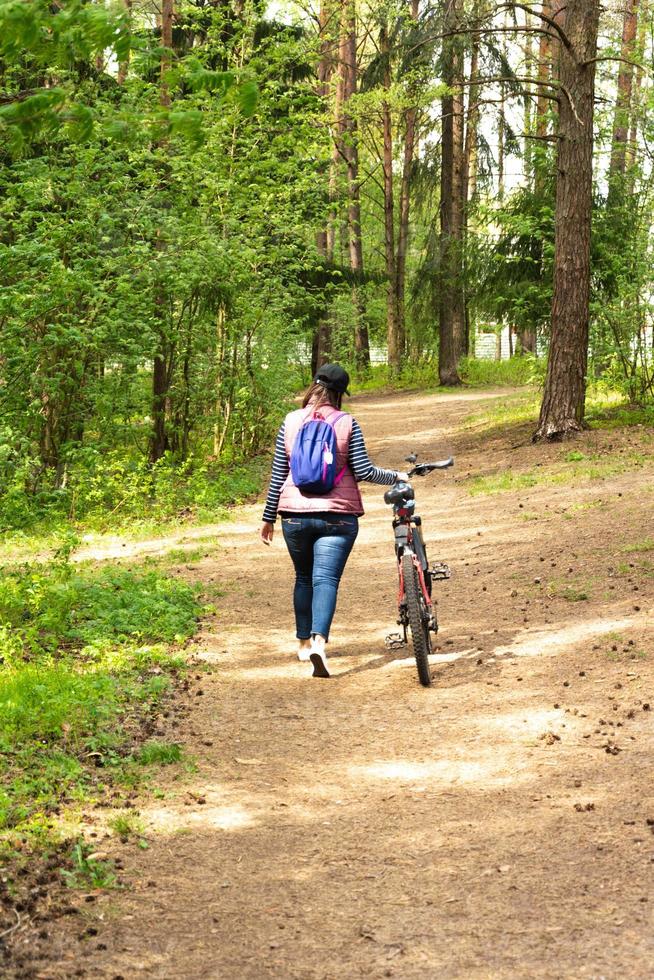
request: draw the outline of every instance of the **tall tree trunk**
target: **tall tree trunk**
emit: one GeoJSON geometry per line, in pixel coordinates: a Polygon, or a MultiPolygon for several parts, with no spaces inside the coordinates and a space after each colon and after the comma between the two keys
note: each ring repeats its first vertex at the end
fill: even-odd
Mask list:
{"type": "Polygon", "coordinates": [[[477,181],[478,152],[479,96],[477,80],[479,67],[479,40],[475,35],[472,42],[468,94],[468,103],[466,119],[462,172],[463,222],[463,296],[465,327],[465,352],[467,356],[474,347],[474,338],[470,336],[476,327],[471,321],[467,287],[467,246],[470,203],[475,198],[477,181]]]}
{"type": "MultiPolygon", "coordinates": [[[[159,286],[154,300],[157,311],[159,336],[157,350],[154,357],[152,383],[152,431],[150,441],[150,462],[155,463],[164,456],[169,444],[166,428],[166,418],[170,380],[170,373],[168,369],[167,314],[167,303],[163,286],[159,286]]],[[[174,9],[174,0],[162,0],[161,13],[161,37],[162,51],[160,61],[160,92],[159,99],[161,107],[168,110],[171,104],[168,77],[172,61],[172,28],[174,9]]],[[[166,245],[161,228],[157,228],[155,243],[156,252],[165,252],[166,245]]],[[[165,195],[167,188],[167,166],[160,179],[160,191],[165,195]]],[[[159,145],[160,152],[165,153],[166,141],[162,140],[159,145]]]]}
{"type": "Polygon", "coordinates": [[[559,65],[560,91],[555,230],[554,285],[549,359],[539,421],[534,439],[562,439],[583,428],[588,349],[590,282],[590,249],[592,202],[593,128],[595,63],[599,14],[599,0],[568,0],[565,15],[565,34],[569,44],[559,43],[559,65]]]}
{"type": "MultiPolygon", "coordinates": [[[[409,233],[409,225],[412,171],[414,159],[416,136],[417,106],[411,106],[405,110],[405,130],[403,164],[400,192],[399,221],[396,267],[396,298],[401,346],[401,356],[404,356],[406,341],[405,300],[406,261],[409,233]]],[[[419,15],[419,0],[410,0],[410,17],[416,23],[419,15]]]]}
{"type": "Polygon", "coordinates": [[[466,204],[475,197],[477,186],[478,152],[479,100],[479,84],[475,81],[478,77],[479,69],[479,42],[476,37],[472,43],[468,91],[469,95],[466,121],[463,172],[463,183],[464,197],[466,204]]]}
{"type": "Polygon", "coordinates": [[[633,168],[635,163],[639,120],[642,109],[642,84],[644,72],[643,62],[648,33],[649,21],[648,13],[650,0],[640,0],[638,33],[634,59],[638,62],[635,74],[631,96],[630,129],[625,155],[626,189],[628,193],[632,193],[634,180],[633,168]]]}
{"type": "MultiPolygon", "coordinates": [[[[523,103],[523,112],[524,122],[523,131],[525,135],[523,141],[524,175],[526,182],[530,185],[533,171],[532,113],[532,104],[533,92],[528,83],[525,88],[523,103]]],[[[530,12],[525,11],[525,27],[527,31],[525,41],[525,73],[528,78],[532,76],[534,68],[533,36],[529,31],[532,25],[530,12]]]]}
{"type": "Polygon", "coordinates": [[[336,248],[337,230],[340,224],[338,203],[339,191],[339,176],[343,159],[343,138],[344,130],[343,107],[345,80],[345,47],[343,33],[344,0],[334,0],[333,16],[337,23],[337,37],[333,39],[331,47],[336,53],[336,58],[332,57],[333,115],[333,142],[329,184],[330,215],[327,230],[327,246],[329,258],[333,261],[336,248]]]}
{"type": "MultiPolygon", "coordinates": [[[[353,274],[352,299],[355,316],[355,361],[358,368],[365,370],[370,366],[370,351],[366,312],[362,283],[364,269],[359,177],[358,134],[356,121],[345,108],[343,116],[344,131],[343,150],[347,167],[348,193],[348,239],[350,267],[353,274]]],[[[357,93],[357,57],[355,0],[344,0],[341,67],[343,74],[343,98],[345,102],[357,93]]]]}
{"type": "Polygon", "coordinates": [[[633,60],[635,56],[639,0],[623,0],[624,4],[623,25],[620,57],[621,61],[618,74],[616,103],[614,113],[611,155],[609,169],[609,181],[608,192],[609,204],[614,203],[616,197],[621,197],[626,168],[626,151],[632,111],[632,94],[634,71],[633,60]]]}
{"type": "Polygon", "coordinates": [[[504,83],[500,83],[500,100],[498,116],[498,145],[497,168],[497,197],[500,202],[503,200],[505,191],[505,144],[506,128],[505,105],[505,88],[504,83]]]}
{"type": "MultiPolygon", "coordinates": [[[[384,198],[384,239],[387,285],[387,334],[388,364],[392,373],[401,371],[404,348],[404,339],[402,335],[397,300],[397,267],[395,245],[395,226],[393,176],[393,138],[390,102],[384,100],[382,104],[382,119],[383,157],[382,161],[384,198]]],[[[380,49],[385,62],[383,83],[385,91],[389,92],[391,87],[390,46],[387,24],[383,24],[380,34],[380,49]]]]}
{"type": "MultiPolygon", "coordinates": [[[[537,115],[533,107],[533,98],[534,92],[527,85],[524,101],[524,129],[525,137],[523,142],[524,152],[524,177],[530,187],[536,178],[535,160],[539,156],[534,151],[534,143],[532,139],[534,124],[534,117],[538,123],[537,115]]],[[[529,326],[518,331],[519,353],[536,353],[536,331],[529,326]]],[[[527,77],[531,77],[534,69],[534,56],[533,37],[532,33],[527,33],[525,45],[525,70],[527,77]]],[[[525,27],[528,31],[532,26],[532,17],[530,11],[525,11],[525,27]]],[[[540,75],[540,64],[537,69],[540,75]]]]}
{"type": "MultiPolygon", "coordinates": [[[[117,75],[117,81],[119,85],[123,85],[126,80],[129,68],[129,54],[127,59],[119,64],[117,75]]],[[[132,20],[132,12],[133,0],[124,0],[128,22],[131,30],[132,20]]]]}
{"type": "MultiPolygon", "coordinates": [[[[552,71],[552,38],[549,33],[541,33],[539,41],[537,76],[539,83],[537,87],[535,119],[535,130],[536,140],[534,150],[534,188],[536,195],[540,196],[543,192],[549,167],[549,155],[547,138],[548,134],[548,113],[552,102],[548,97],[551,91],[545,83],[551,81],[552,71]]],[[[543,0],[541,11],[544,17],[553,19],[555,14],[555,0],[543,0]]],[[[543,28],[548,26],[543,22],[543,28]]]]}
{"type": "MultiPolygon", "coordinates": [[[[317,74],[317,95],[324,101],[326,112],[329,95],[330,81],[333,71],[332,26],[333,0],[321,0],[319,16],[320,56],[317,74]]],[[[332,348],[332,323],[329,310],[321,314],[314,330],[312,342],[312,371],[314,375],[319,367],[330,359],[332,348]]],[[[324,228],[319,231],[316,237],[316,247],[318,253],[327,264],[333,259],[333,241],[329,234],[329,219],[324,228]]],[[[330,170],[330,196],[331,188],[332,166],[330,170]]]]}
{"type": "Polygon", "coordinates": [[[444,32],[447,36],[444,42],[444,64],[443,79],[449,90],[442,98],[441,185],[440,218],[440,283],[439,336],[439,378],[442,385],[460,384],[457,364],[465,349],[466,329],[462,287],[463,183],[463,150],[462,55],[460,38],[454,33],[459,26],[459,0],[446,0],[444,14],[444,32]]]}

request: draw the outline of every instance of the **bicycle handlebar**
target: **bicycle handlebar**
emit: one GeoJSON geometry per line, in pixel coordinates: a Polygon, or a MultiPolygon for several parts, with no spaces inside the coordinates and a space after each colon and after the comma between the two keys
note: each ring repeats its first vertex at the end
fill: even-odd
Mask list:
{"type": "Polygon", "coordinates": [[[412,469],[408,473],[409,478],[416,476],[424,476],[436,469],[445,469],[454,465],[454,461],[453,457],[449,457],[445,460],[429,463],[419,463],[412,469]]]}

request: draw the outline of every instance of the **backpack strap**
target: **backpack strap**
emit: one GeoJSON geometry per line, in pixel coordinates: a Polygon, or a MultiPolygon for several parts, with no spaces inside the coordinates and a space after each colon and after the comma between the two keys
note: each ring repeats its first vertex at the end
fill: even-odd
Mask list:
{"type": "MultiPolygon", "coordinates": [[[[334,486],[337,486],[341,481],[344,476],[347,469],[348,464],[346,463],[341,470],[336,476],[334,480],[334,486]]],[[[337,414],[335,418],[330,419],[326,420],[331,424],[334,429],[336,424],[341,418],[345,417],[348,413],[340,411],[337,414]]]]}

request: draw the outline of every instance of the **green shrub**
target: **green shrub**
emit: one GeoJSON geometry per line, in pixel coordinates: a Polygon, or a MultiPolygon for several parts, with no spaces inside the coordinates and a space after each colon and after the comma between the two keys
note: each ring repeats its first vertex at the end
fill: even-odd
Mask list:
{"type": "MultiPolygon", "coordinates": [[[[183,667],[184,657],[171,656],[164,644],[185,639],[195,631],[199,609],[193,587],[152,570],[144,573],[118,568],[74,568],[63,561],[6,571],[0,578],[0,832],[27,834],[42,832],[45,820],[63,802],[85,798],[98,780],[131,786],[139,782],[133,748],[133,718],[154,708],[171,686],[170,674],[183,667]]],[[[167,763],[179,758],[179,746],[154,745],[147,756],[147,764],[167,763]]]]}
{"type": "Polygon", "coordinates": [[[141,765],[146,766],[155,764],[166,765],[178,762],[182,757],[182,751],[181,746],[175,743],[166,743],[153,740],[144,744],[137,756],[137,760],[141,765]]]}
{"type": "Polygon", "coordinates": [[[531,355],[526,354],[499,361],[466,357],[461,360],[459,366],[459,372],[462,379],[466,384],[473,386],[522,386],[539,383],[544,366],[544,359],[538,359],[531,355]]]}
{"type": "Polygon", "coordinates": [[[193,634],[199,609],[193,589],[186,584],[154,571],[135,573],[122,568],[78,569],[64,563],[24,565],[19,571],[4,572],[0,577],[0,656],[7,662],[19,656],[30,656],[69,648],[108,647],[126,642],[150,643],[180,641],[193,634]]]}

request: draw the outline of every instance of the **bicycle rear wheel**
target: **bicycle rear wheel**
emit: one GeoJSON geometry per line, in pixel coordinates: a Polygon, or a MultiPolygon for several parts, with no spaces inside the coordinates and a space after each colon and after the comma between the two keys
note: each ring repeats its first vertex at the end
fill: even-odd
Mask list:
{"type": "Polygon", "coordinates": [[[423,686],[431,686],[431,676],[428,658],[431,648],[431,639],[429,629],[429,614],[420,585],[418,574],[411,554],[404,554],[401,560],[407,611],[417,669],[420,682],[423,686]]]}

